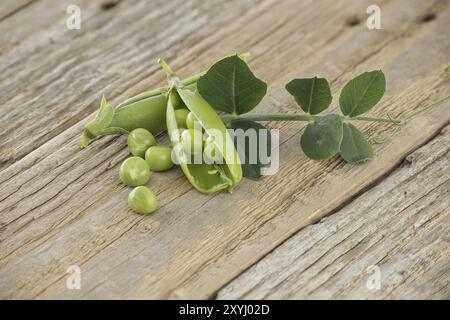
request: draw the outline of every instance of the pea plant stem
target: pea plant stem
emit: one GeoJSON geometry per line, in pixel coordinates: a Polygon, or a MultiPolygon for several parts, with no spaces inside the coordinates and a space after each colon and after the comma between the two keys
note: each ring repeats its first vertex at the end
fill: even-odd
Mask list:
{"type": "Polygon", "coordinates": [[[227,122],[250,121],[284,121],[282,120],[291,121],[313,121],[315,116],[304,114],[295,114],[269,113],[267,114],[253,113],[250,114],[234,115],[225,115],[221,116],[222,120],[227,123],[227,122]]]}
{"type": "Polygon", "coordinates": [[[206,73],[206,71],[205,71],[198,74],[197,74],[185,79],[182,81],[183,85],[187,86],[197,82],[197,81],[200,77],[206,73]]]}
{"type": "Polygon", "coordinates": [[[169,85],[169,90],[173,88],[174,87],[182,87],[183,85],[181,81],[178,77],[177,75],[170,67],[166,62],[165,60],[160,58],[159,60],[158,58],[158,62],[166,74],[169,85]]]}
{"type": "Polygon", "coordinates": [[[158,62],[164,71],[168,76],[175,76],[175,73],[173,71],[166,62],[165,60],[160,58],[159,60],[158,58],[158,62]]]}
{"type": "Polygon", "coordinates": [[[396,124],[400,124],[401,122],[401,120],[392,118],[383,118],[373,117],[355,116],[357,117],[347,118],[346,119],[351,121],[354,120],[360,121],[379,122],[383,122],[396,124]]]}
{"type": "MultiPolygon", "coordinates": [[[[311,122],[315,120],[318,116],[307,114],[294,114],[272,113],[263,114],[257,113],[251,113],[249,114],[244,114],[235,116],[231,115],[225,115],[221,116],[222,120],[227,123],[231,122],[246,121],[304,121],[311,122]]],[[[356,120],[360,121],[383,122],[398,124],[402,123],[400,120],[389,118],[365,117],[359,116],[357,117],[349,118],[345,118],[346,120],[351,121],[356,120]]]]}
{"type": "Polygon", "coordinates": [[[450,99],[450,95],[449,95],[433,102],[428,105],[418,109],[415,111],[406,116],[404,120],[406,122],[408,122],[417,116],[428,111],[433,109],[434,107],[438,106],[442,103],[450,99]]]}

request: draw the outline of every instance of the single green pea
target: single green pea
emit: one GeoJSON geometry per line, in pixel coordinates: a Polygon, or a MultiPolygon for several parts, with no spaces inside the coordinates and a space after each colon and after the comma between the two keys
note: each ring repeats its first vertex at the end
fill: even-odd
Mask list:
{"type": "Polygon", "coordinates": [[[124,184],[128,186],[139,186],[143,185],[148,182],[149,178],[150,178],[151,174],[150,170],[145,160],[137,156],[133,156],[125,160],[122,164],[120,168],[119,173],[121,179],[124,184]]]}
{"type": "Polygon", "coordinates": [[[193,113],[191,112],[189,112],[186,118],[186,127],[189,129],[194,129],[195,123],[195,117],[193,113]]]}
{"type": "Polygon", "coordinates": [[[175,110],[175,116],[177,124],[177,127],[181,129],[184,128],[186,128],[187,118],[188,114],[190,113],[188,109],[182,108],[184,109],[179,109],[175,110]]]}
{"type": "Polygon", "coordinates": [[[138,128],[133,130],[129,133],[127,143],[128,141],[128,148],[132,155],[137,156],[143,158],[147,149],[152,146],[156,144],[156,141],[153,135],[147,130],[142,128],[138,128]]]}
{"type": "Polygon", "coordinates": [[[132,190],[129,194],[128,199],[128,206],[136,212],[144,214],[145,213],[152,213],[157,209],[158,205],[158,200],[154,192],[148,188],[144,186],[138,186],[132,190]]]}
{"type": "Polygon", "coordinates": [[[199,130],[193,129],[187,129],[182,132],[180,139],[180,141],[182,145],[184,150],[187,154],[192,155],[198,154],[202,152],[203,142],[203,134],[199,130]]]}
{"type": "Polygon", "coordinates": [[[172,151],[172,147],[160,146],[152,146],[146,151],[145,156],[145,160],[151,171],[163,171],[168,170],[172,168],[174,164],[171,157],[172,151]]]}
{"type": "Polygon", "coordinates": [[[215,144],[214,143],[214,136],[210,136],[205,139],[204,144],[204,150],[203,155],[206,163],[211,164],[215,163],[219,161],[220,161],[219,154],[219,153],[215,144]]]}

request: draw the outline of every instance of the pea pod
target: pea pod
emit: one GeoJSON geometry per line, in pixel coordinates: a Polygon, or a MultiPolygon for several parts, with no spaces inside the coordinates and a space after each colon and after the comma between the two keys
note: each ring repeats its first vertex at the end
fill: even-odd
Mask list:
{"type": "Polygon", "coordinates": [[[167,102],[167,96],[162,94],[158,94],[143,99],[134,101],[130,103],[114,108],[107,103],[103,96],[99,111],[93,121],[85,125],[83,137],[83,146],[87,147],[90,141],[99,136],[114,134],[126,134],[137,128],[143,128],[148,130],[154,135],[166,129],[165,117],[167,102]]]}
{"type": "MultiPolygon", "coordinates": [[[[166,129],[166,119],[167,97],[168,88],[164,87],[141,93],[124,101],[115,108],[109,105],[104,97],[101,102],[99,110],[93,121],[85,125],[82,143],[83,147],[87,147],[92,139],[100,136],[114,134],[127,134],[132,130],[138,128],[142,128],[146,129],[155,135],[160,132],[166,129]]],[[[196,83],[199,77],[204,74],[204,72],[185,79],[182,83],[185,88],[194,90],[196,87],[196,83]]],[[[245,62],[248,58],[248,54],[239,55],[245,62]]]]}
{"type": "Polygon", "coordinates": [[[174,100],[177,94],[179,95],[186,106],[197,118],[207,134],[213,130],[218,130],[225,139],[218,139],[217,149],[223,156],[223,164],[187,163],[180,161],[180,166],[185,175],[192,185],[199,191],[205,193],[211,193],[227,189],[230,193],[234,187],[239,184],[242,177],[242,170],[238,155],[234,147],[233,142],[228,132],[220,118],[210,105],[202,98],[198,92],[183,88],[173,88],[169,95],[166,121],[169,134],[175,154],[179,158],[185,155],[183,147],[180,141],[179,129],[176,122],[174,100]],[[232,152],[226,152],[225,146],[233,147],[232,152]]]}

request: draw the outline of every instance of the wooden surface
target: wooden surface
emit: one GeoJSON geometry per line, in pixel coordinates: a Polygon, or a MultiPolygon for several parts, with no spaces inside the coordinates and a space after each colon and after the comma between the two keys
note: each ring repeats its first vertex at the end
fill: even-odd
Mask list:
{"type": "Polygon", "coordinates": [[[221,290],[217,297],[221,299],[352,299],[370,298],[419,299],[450,298],[450,238],[448,232],[450,228],[450,178],[449,174],[450,158],[450,125],[438,136],[424,146],[407,157],[401,165],[377,184],[334,214],[320,222],[306,227],[293,236],[221,290]],[[379,291],[370,281],[374,274],[371,266],[378,266],[380,273],[379,291]]]}
{"type": "Polygon", "coordinates": [[[292,78],[319,75],[329,78],[335,98],[345,82],[364,70],[383,69],[387,79],[387,93],[371,115],[406,114],[422,105],[449,94],[450,80],[442,75],[443,68],[449,64],[450,40],[448,33],[450,1],[380,1],[383,30],[368,30],[365,25],[366,9],[372,1],[219,1],[122,1],[108,10],[100,1],[20,1],[5,1],[0,3],[0,27],[0,57],[0,219],[0,298],[145,298],[278,297],[310,297],[300,290],[305,284],[312,297],[421,297],[448,298],[448,205],[448,161],[448,149],[429,146],[436,154],[421,160],[408,171],[398,167],[406,156],[431,140],[450,121],[449,102],[396,130],[385,124],[357,123],[358,127],[371,137],[382,137],[384,142],[375,146],[375,160],[361,165],[347,165],[338,158],[322,162],[309,161],[298,148],[298,136],[305,124],[283,122],[269,123],[269,127],[281,129],[280,172],[257,183],[245,180],[233,194],[203,195],[195,192],[178,169],[154,175],[149,185],[158,194],[162,207],[153,215],[141,216],[127,210],[126,199],[129,189],[121,185],[117,176],[118,166],[127,156],[124,137],[105,137],[83,151],[79,145],[83,125],[95,114],[102,93],[114,104],[138,92],[163,84],[164,76],[154,61],[163,55],[183,77],[203,70],[220,57],[238,52],[250,52],[252,69],[269,84],[268,94],[259,108],[259,112],[295,112],[297,108],[283,87],[292,78]],[[379,292],[367,292],[354,281],[361,269],[379,258],[386,277],[379,292]],[[376,204],[384,188],[396,186],[393,176],[409,176],[402,186],[413,194],[405,203],[399,198],[376,204]],[[79,4],[82,9],[82,29],[69,31],[65,26],[67,4],[79,4]],[[66,289],[67,268],[73,264],[81,268],[82,290],[66,289]],[[359,195],[375,203],[365,215],[352,200],[359,195]],[[415,236],[409,228],[418,218],[429,219],[415,236]],[[286,247],[305,238],[305,243],[290,254],[286,247]],[[305,255],[301,250],[315,241],[323,243],[305,255]],[[384,241],[376,241],[385,231],[399,234],[384,241]],[[424,211],[399,209],[408,201],[424,211]],[[428,179],[421,172],[439,176],[440,185],[428,179]],[[325,223],[304,228],[329,215],[325,223]],[[389,204],[399,207],[391,211],[380,208],[389,204]],[[375,218],[382,225],[372,226],[367,222],[375,218]],[[262,268],[261,277],[254,274],[254,268],[262,268]],[[306,259],[291,264],[296,255],[306,259]],[[322,230],[316,235],[310,232],[313,227],[322,230]],[[422,192],[434,185],[432,194],[422,192]],[[280,272],[274,275],[267,263],[280,272]],[[313,263],[323,253],[321,264],[313,263]],[[419,164],[429,161],[429,169],[419,164]]]}

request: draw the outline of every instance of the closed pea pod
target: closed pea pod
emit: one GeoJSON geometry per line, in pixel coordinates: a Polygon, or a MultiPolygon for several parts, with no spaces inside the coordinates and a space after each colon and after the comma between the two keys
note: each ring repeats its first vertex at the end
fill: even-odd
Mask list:
{"type": "Polygon", "coordinates": [[[166,129],[165,121],[165,117],[167,102],[167,96],[155,93],[154,95],[114,108],[107,103],[105,98],[103,98],[98,112],[94,120],[85,125],[85,129],[83,135],[83,146],[86,147],[92,139],[100,136],[114,134],[126,134],[134,129],[141,128],[148,130],[154,135],[166,129]]]}
{"type": "Polygon", "coordinates": [[[164,106],[167,102],[167,97],[161,93],[138,101],[132,102],[133,103],[118,106],[115,111],[115,116],[111,122],[111,127],[120,127],[126,129],[128,132],[137,128],[143,128],[149,130],[153,135],[165,130],[165,121],[162,116],[165,112],[165,108],[164,106]]]}
{"type": "MultiPolygon", "coordinates": [[[[167,129],[166,128],[167,88],[159,88],[154,90],[142,93],[134,97],[128,99],[115,108],[109,105],[104,97],[103,97],[98,111],[94,119],[85,126],[82,143],[83,147],[87,147],[91,140],[101,136],[115,134],[126,134],[135,129],[139,128],[143,128],[155,135],[167,129]]],[[[195,86],[195,82],[201,74],[187,80],[186,85],[190,87],[195,86]]]]}
{"type": "Polygon", "coordinates": [[[172,168],[174,164],[172,160],[172,148],[164,146],[152,146],[146,151],[145,156],[145,160],[151,171],[163,171],[168,170],[172,168]]]}

